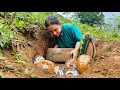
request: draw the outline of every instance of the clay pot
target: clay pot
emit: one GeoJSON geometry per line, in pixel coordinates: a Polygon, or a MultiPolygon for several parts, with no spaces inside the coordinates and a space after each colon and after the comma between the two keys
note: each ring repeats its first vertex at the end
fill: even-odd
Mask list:
{"type": "Polygon", "coordinates": [[[76,67],[76,60],[74,59],[70,59],[66,61],[65,64],[66,68],[68,68],[75,69],[76,67]]]}
{"type": "Polygon", "coordinates": [[[41,60],[45,60],[42,56],[38,55],[35,55],[33,58],[33,62],[35,65],[39,63],[41,60]]]}
{"type": "Polygon", "coordinates": [[[89,64],[90,60],[90,56],[83,54],[84,55],[80,55],[77,59],[77,62],[76,67],[78,71],[80,74],[87,70],[88,70],[88,69],[90,65],[89,64]]]}
{"type": "Polygon", "coordinates": [[[37,64],[37,67],[40,67],[44,72],[49,73],[54,73],[55,65],[52,61],[47,60],[43,60],[38,63],[40,64],[37,64]]]}

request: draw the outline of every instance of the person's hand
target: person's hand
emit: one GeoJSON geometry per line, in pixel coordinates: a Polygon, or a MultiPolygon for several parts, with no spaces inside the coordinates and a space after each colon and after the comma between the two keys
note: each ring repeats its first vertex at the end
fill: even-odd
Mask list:
{"type": "Polygon", "coordinates": [[[55,44],[54,48],[59,48],[59,45],[57,44],[55,44]]]}
{"type": "Polygon", "coordinates": [[[70,54],[72,55],[73,59],[77,59],[77,54],[78,50],[75,49],[71,51],[70,54]]]}

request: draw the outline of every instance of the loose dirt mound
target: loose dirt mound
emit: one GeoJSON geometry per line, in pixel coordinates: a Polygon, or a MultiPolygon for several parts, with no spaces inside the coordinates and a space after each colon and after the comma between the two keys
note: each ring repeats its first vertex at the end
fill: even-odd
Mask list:
{"type": "Polygon", "coordinates": [[[95,61],[91,66],[88,71],[87,71],[80,75],[80,77],[85,78],[120,78],[120,47],[119,49],[120,45],[120,42],[110,41],[97,41],[98,45],[97,46],[97,54],[95,60],[95,61]]]}

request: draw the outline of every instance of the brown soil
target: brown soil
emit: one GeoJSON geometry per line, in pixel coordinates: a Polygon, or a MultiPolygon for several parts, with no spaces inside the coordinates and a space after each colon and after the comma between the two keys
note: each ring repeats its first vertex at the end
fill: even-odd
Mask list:
{"type": "MultiPolygon", "coordinates": [[[[67,78],[65,77],[61,77],[54,74],[51,74],[43,72],[42,70],[34,65],[32,59],[36,54],[43,56],[44,58],[46,57],[45,54],[48,47],[53,47],[54,43],[55,42],[51,42],[52,40],[49,36],[47,32],[44,30],[39,30],[39,39],[37,40],[38,39],[25,38],[24,41],[27,44],[22,46],[20,45],[19,49],[18,47],[17,49],[19,53],[20,53],[22,58],[26,61],[26,63],[14,62],[16,61],[13,55],[12,56],[8,50],[4,50],[3,53],[3,55],[7,58],[4,60],[0,59],[0,72],[3,72],[5,78],[32,78],[35,76],[37,76],[39,78],[67,78]],[[12,69],[7,67],[10,65],[12,66],[12,69]],[[23,48],[20,48],[21,47],[23,48]],[[28,72],[30,73],[27,73],[28,72]]],[[[86,71],[83,73],[78,76],[80,77],[74,77],[77,78],[120,78],[120,42],[116,41],[105,41],[97,39],[95,40],[96,44],[97,54],[96,56],[90,65],[90,68],[86,71]]],[[[64,63],[60,64],[59,63],[55,63],[56,66],[65,67],[65,65],[64,63]]]]}
{"type": "Polygon", "coordinates": [[[97,48],[97,54],[95,58],[95,61],[91,66],[88,71],[87,71],[80,75],[80,77],[85,78],[120,78],[120,47],[119,49],[120,45],[120,42],[112,41],[106,41],[98,40],[97,43],[98,43],[97,48]]]}

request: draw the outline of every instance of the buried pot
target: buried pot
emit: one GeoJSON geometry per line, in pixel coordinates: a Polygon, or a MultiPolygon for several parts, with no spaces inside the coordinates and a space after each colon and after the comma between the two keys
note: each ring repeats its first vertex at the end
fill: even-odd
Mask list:
{"type": "Polygon", "coordinates": [[[35,55],[32,59],[34,64],[37,64],[41,61],[45,60],[44,57],[43,57],[39,55],[35,55]]]}
{"type": "Polygon", "coordinates": [[[55,65],[52,61],[46,60],[42,60],[44,61],[40,61],[37,65],[37,67],[41,68],[45,73],[52,73],[50,74],[54,73],[55,65]]]}
{"type": "Polygon", "coordinates": [[[42,69],[44,72],[49,73],[54,73],[55,66],[54,62],[53,62],[49,60],[45,60],[42,56],[38,55],[35,55],[33,58],[33,64],[36,64],[34,65],[42,69]]]}
{"type": "Polygon", "coordinates": [[[54,62],[66,62],[66,60],[72,59],[72,55],[69,53],[75,48],[48,48],[46,55],[46,59],[49,60],[53,61],[54,62]]]}
{"type": "Polygon", "coordinates": [[[89,62],[90,64],[90,56],[83,54],[84,55],[80,55],[77,59],[76,67],[78,71],[80,74],[87,70],[88,70],[88,69],[90,65],[89,62]]]}
{"type": "Polygon", "coordinates": [[[76,67],[76,59],[70,59],[66,61],[65,64],[66,68],[71,69],[75,69],[76,67]]]}

